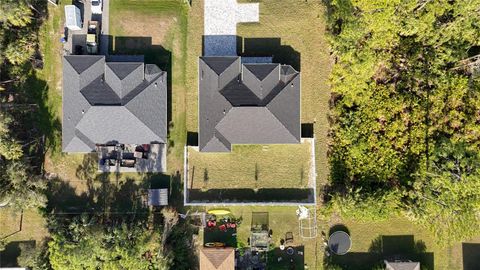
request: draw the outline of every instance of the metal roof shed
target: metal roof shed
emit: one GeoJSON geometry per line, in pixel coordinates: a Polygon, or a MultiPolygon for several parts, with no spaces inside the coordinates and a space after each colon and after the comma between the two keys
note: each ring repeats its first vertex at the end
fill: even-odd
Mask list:
{"type": "Polygon", "coordinates": [[[65,26],[70,30],[81,30],[82,28],[82,22],[80,9],[74,5],[66,5],[65,8],[65,26]]]}
{"type": "Polygon", "coordinates": [[[168,189],[164,188],[166,189],[149,189],[148,192],[148,205],[151,206],[163,206],[168,205],[168,189]]]}

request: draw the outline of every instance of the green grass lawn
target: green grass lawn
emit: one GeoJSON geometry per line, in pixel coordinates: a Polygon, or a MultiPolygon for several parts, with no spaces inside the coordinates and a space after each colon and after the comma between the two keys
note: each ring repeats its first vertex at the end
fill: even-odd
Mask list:
{"type": "Polygon", "coordinates": [[[247,188],[251,189],[262,188],[304,188],[311,187],[312,183],[309,183],[310,163],[310,152],[311,146],[309,142],[296,145],[234,145],[231,153],[202,153],[195,149],[190,147],[188,154],[188,168],[189,172],[188,179],[188,187],[195,189],[226,189],[247,188]]]}

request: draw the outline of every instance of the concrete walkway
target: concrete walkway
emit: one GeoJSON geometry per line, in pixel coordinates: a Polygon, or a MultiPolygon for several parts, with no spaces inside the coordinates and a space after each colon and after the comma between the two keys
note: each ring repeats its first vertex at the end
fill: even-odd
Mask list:
{"type": "Polygon", "coordinates": [[[205,0],[204,5],[204,56],[237,56],[236,45],[236,33],[237,23],[259,22],[259,3],[245,4],[239,4],[234,0],[205,0]]]}

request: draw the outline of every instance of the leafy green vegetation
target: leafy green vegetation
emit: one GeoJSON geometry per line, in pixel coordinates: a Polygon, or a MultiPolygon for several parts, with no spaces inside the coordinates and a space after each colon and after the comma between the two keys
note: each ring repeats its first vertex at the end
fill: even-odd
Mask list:
{"type": "Polygon", "coordinates": [[[169,269],[170,259],[166,257],[160,251],[160,243],[157,235],[142,224],[129,224],[125,223],[112,225],[100,224],[84,215],[79,218],[75,218],[65,229],[58,228],[52,236],[52,241],[49,242],[48,247],[50,263],[53,269],[64,269],[68,268],[81,269],[169,269]]]}
{"type": "Polygon", "coordinates": [[[42,133],[38,131],[38,127],[32,119],[38,111],[38,102],[31,98],[31,93],[40,89],[29,89],[29,82],[36,80],[34,64],[36,59],[35,54],[38,41],[37,35],[39,27],[35,20],[42,20],[44,15],[42,11],[46,8],[45,3],[38,1],[15,1],[7,0],[0,3],[0,60],[2,68],[0,74],[0,172],[0,203],[3,207],[7,206],[19,211],[25,209],[43,207],[46,199],[43,193],[46,186],[40,177],[38,168],[41,164],[42,157],[39,157],[43,144],[42,133]]]}
{"type": "Polygon", "coordinates": [[[468,65],[463,60],[474,55],[479,42],[478,1],[386,1],[347,0],[343,1],[328,1],[328,16],[331,45],[336,61],[332,73],[332,128],[333,140],[330,157],[331,167],[330,206],[341,209],[345,215],[361,216],[371,219],[385,218],[400,211],[413,220],[427,225],[443,243],[472,236],[480,230],[480,179],[479,148],[480,144],[479,115],[480,102],[479,81],[468,65]]]}

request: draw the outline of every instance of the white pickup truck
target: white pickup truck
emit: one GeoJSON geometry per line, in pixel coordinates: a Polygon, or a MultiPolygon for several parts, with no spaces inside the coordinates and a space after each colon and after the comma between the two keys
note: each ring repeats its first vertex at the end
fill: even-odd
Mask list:
{"type": "Polygon", "coordinates": [[[94,14],[102,14],[102,0],[91,0],[91,12],[94,14]]]}

